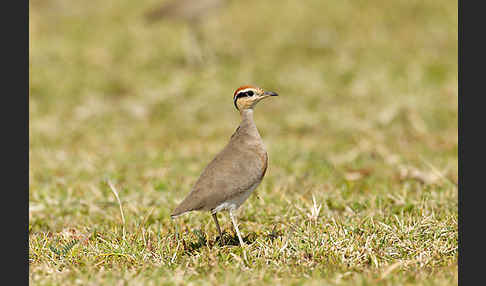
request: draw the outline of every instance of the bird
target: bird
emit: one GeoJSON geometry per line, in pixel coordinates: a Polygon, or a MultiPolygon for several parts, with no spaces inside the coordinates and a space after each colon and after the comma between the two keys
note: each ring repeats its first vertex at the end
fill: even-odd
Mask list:
{"type": "Polygon", "coordinates": [[[183,47],[185,54],[186,61],[191,64],[200,65],[212,58],[212,50],[208,45],[209,40],[205,35],[203,25],[206,21],[215,17],[217,11],[221,11],[223,7],[227,6],[229,0],[172,0],[171,2],[165,3],[161,6],[148,10],[144,15],[147,22],[151,24],[163,19],[175,22],[187,24],[188,30],[184,37],[183,47]]]}
{"type": "Polygon", "coordinates": [[[254,109],[258,102],[268,97],[279,96],[276,92],[264,90],[258,87],[250,85],[245,85],[236,89],[233,95],[233,101],[235,108],[239,111],[241,119],[240,123],[227,144],[204,169],[190,192],[171,214],[172,219],[191,211],[209,211],[213,217],[220,238],[222,238],[221,228],[218,222],[217,213],[221,211],[228,211],[241,247],[245,245],[237,224],[235,212],[248,198],[261,182],[265,175],[268,164],[268,155],[253,118],[254,109]]]}
{"type": "Polygon", "coordinates": [[[145,17],[148,22],[152,23],[164,18],[169,19],[184,21],[194,24],[206,19],[213,13],[226,5],[228,1],[220,0],[173,0],[173,1],[166,3],[159,7],[149,10],[145,13],[145,17]]]}

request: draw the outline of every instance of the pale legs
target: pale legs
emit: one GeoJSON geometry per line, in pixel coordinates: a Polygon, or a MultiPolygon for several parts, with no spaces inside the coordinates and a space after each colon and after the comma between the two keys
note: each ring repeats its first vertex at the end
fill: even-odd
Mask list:
{"type": "MultiPolygon", "coordinates": [[[[238,227],[236,219],[231,210],[229,210],[230,217],[231,219],[237,234],[239,241],[240,245],[243,246],[245,245],[241,236],[241,234],[238,227]]],[[[219,224],[217,217],[217,213],[212,213],[212,216],[216,225],[217,230],[222,241],[223,237],[219,224]]]]}
{"type": "Polygon", "coordinates": [[[240,246],[244,246],[245,245],[243,241],[239,230],[238,227],[236,220],[233,214],[232,210],[229,210],[230,217],[231,219],[237,234],[240,244],[240,246]]]}

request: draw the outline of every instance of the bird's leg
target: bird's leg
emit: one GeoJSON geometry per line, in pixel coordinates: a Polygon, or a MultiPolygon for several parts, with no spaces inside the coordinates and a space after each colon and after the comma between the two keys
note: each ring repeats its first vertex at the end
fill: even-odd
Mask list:
{"type": "Polygon", "coordinates": [[[173,223],[174,221],[175,230],[175,234],[176,240],[179,240],[180,237],[179,232],[177,221],[176,223],[175,221],[172,217],[171,221],[172,220],[173,223]]]}
{"type": "Polygon", "coordinates": [[[233,214],[232,210],[229,210],[230,217],[231,219],[237,234],[240,244],[240,246],[244,246],[245,245],[243,241],[239,230],[238,227],[236,220],[233,214]]]}
{"type": "Polygon", "coordinates": [[[221,241],[223,237],[222,234],[218,221],[217,217],[217,213],[213,213],[212,216],[216,225],[216,227],[218,231],[220,238],[221,241]]]}

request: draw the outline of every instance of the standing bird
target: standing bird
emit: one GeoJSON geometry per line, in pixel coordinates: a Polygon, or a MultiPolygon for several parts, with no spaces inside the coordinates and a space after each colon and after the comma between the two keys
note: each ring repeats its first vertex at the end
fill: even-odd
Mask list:
{"type": "Polygon", "coordinates": [[[207,60],[207,58],[211,56],[211,50],[208,45],[209,39],[204,36],[203,25],[205,21],[214,17],[215,14],[228,4],[228,0],[172,0],[172,1],[154,9],[149,10],[145,14],[145,18],[149,24],[164,19],[170,20],[181,23],[186,23],[189,29],[185,39],[184,46],[186,59],[189,63],[196,64],[200,64],[207,60]]]}
{"type": "Polygon", "coordinates": [[[194,24],[206,19],[214,12],[223,7],[228,2],[223,0],[173,0],[173,1],[151,10],[147,11],[145,15],[147,21],[154,22],[164,18],[169,19],[185,21],[194,24]]]}
{"type": "Polygon", "coordinates": [[[215,222],[220,238],[223,238],[217,217],[217,212],[224,210],[228,211],[238,237],[240,245],[244,245],[235,217],[234,213],[261,182],[267,169],[268,157],[262,140],[253,119],[253,109],[260,100],[272,96],[278,96],[276,92],[265,91],[257,87],[247,85],[238,88],[234,93],[233,100],[236,109],[240,112],[241,118],[240,124],[225,147],[206,167],[188,195],[176,208],[171,215],[171,219],[193,210],[204,211],[210,211],[215,222]]]}

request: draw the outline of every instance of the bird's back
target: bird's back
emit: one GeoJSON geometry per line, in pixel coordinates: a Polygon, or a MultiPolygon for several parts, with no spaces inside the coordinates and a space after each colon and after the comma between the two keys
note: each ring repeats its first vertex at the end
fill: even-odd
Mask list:
{"type": "Polygon", "coordinates": [[[163,18],[180,19],[191,21],[196,21],[205,16],[212,11],[216,10],[222,6],[225,2],[221,0],[175,0],[156,9],[150,11],[145,15],[147,19],[152,22],[163,18]]]}
{"type": "Polygon", "coordinates": [[[186,212],[194,210],[211,210],[217,207],[223,203],[254,189],[261,181],[266,172],[268,157],[260,136],[253,123],[249,124],[242,123],[231,137],[230,141],[222,151],[212,160],[204,170],[190,193],[179,205],[170,216],[174,217],[186,212]]]}

